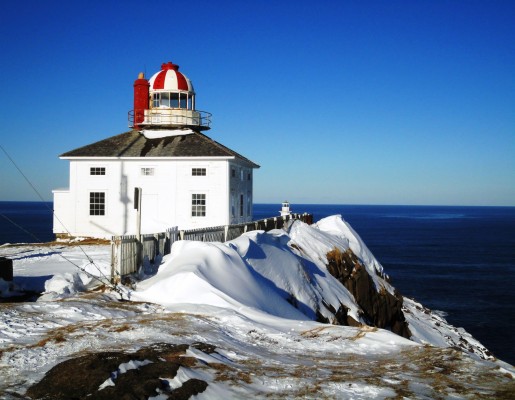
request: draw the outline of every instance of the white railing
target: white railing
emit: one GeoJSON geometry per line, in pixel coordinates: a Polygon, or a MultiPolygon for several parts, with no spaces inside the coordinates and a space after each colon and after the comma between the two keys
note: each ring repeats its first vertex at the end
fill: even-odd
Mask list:
{"type": "Polygon", "coordinates": [[[196,127],[202,130],[210,129],[212,113],[197,110],[177,109],[158,109],[144,110],[144,114],[138,111],[136,118],[134,110],[129,111],[128,116],[128,123],[130,128],[133,128],[138,119],[137,125],[141,127],[163,126],[180,127],[196,127]]]}

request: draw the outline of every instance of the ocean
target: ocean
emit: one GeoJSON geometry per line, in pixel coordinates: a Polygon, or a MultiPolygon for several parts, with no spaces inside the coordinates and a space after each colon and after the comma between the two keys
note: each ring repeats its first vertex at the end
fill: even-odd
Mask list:
{"type": "MultiPolygon", "coordinates": [[[[292,212],[314,214],[315,221],[330,215],[341,214],[359,234],[390,276],[393,284],[404,296],[412,297],[430,309],[442,311],[449,322],[458,327],[463,327],[487,347],[499,358],[514,365],[515,361],[515,293],[514,289],[515,273],[515,207],[394,206],[292,204],[292,212]]],[[[52,241],[52,203],[30,202],[0,202],[0,244],[43,241],[52,241]]],[[[255,204],[254,209],[254,220],[279,215],[280,204],[255,204]]]]}

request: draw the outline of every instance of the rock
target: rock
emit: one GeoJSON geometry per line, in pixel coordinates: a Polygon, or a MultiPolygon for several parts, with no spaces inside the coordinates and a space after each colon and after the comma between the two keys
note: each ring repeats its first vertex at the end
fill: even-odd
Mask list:
{"type": "MultiPolygon", "coordinates": [[[[179,345],[158,343],[141,349],[134,353],[116,352],[102,352],[89,354],[65,361],[52,368],[42,380],[29,388],[26,395],[33,399],[107,399],[146,399],[153,396],[164,395],[171,399],[186,399],[203,392],[209,384],[199,379],[190,379],[182,383],[181,387],[171,388],[168,381],[174,378],[180,367],[191,367],[197,363],[196,359],[184,356],[189,345],[179,345]]],[[[205,352],[214,351],[214,347],[206,344],[196,343],[191,346],[205,352]]]]}
{"type": "MultiPolygon", "coordinates": [[[[397,334],[406,338],[410,338],[411,334],[402,311],[403,297],[397,293],[393,295],[383,288],[378,292],[373,280],[362,263],[350,249],[343,252],[336,248],[327,253],[328,266],[327,267],[328,271],[337,279],[352,293],[363,312],[363,316],[367,323],[371,326],[388,329],[397,334]]],[[[347,316],[344,317],[340,311],[340,316],[336,318],[344,325],[353,325],[347,316]]]]}

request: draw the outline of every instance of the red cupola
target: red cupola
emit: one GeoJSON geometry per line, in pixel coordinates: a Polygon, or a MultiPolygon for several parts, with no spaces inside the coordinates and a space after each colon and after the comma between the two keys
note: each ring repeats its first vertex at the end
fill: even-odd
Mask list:
{"type": "Polygon", "coordinates": [[[134,83],[134,110],[129,113],[129,125],[135,129],[155,130],[170,129],[182,129],[187,128],[195,130],[210,130],[211,114],[206,112],[195,110],[195,94],[192,83],[183,73],[179,72],[179,66],[169,62],[161,64],[161,70],[156,73],[147,81],[142,73],[134,83]]]}

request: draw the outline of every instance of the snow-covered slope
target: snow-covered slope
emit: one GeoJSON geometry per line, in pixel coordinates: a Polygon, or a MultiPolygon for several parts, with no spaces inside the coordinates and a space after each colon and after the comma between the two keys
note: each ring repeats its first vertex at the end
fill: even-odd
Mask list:
{"type": "Polygon", "coordinates": [[[0,322],[0,394],[1,398],[16,398],[31,386],[30,395],[58,398],[56,393],[44,392],[56,386],[69,386],[70,393],[86,398],[92,394],[112,398],[123,396],[127,380],[137,371],[139,377],[131,385],[150,385],[146,397],[166,399],[173,391],[189,388],[201,398],[293,398],[381,398],[401,396],[414,398],[460,397],[478,394],[491,397],[515,393],[515,369],[493,358],[483,346],[462,329],[453,327],[437,314],[410,299],[402,298],[388,281],[382,267],[353,229],[339,216],[332,216],[310,226],[297,221],[284,230],[250,232],[228,243],[176,242],[155,275],[138,282],[135,288],[119,287],[129,301],[116,301],[118,293],[91,292],[94,281],[65,260],[70,259],[90,274],[102,275],[109,269],[109,248],[100,246],[87,247],[85,253],[96,254],[94,268],[80,250],[66,247],[0,247],[0,254],[14,259],[15,286],[48,291],[35,303],[0,304],[2,315],[0,322]],[[96,363],[97,373],[85,380],[81,367],[85,362],[96,363]],[[394,334],[394,323],[407,329],[400,329],[410,340],[394,334]],[[154,388],[142,377],[149,375],[149,382],[162,382],[154,388]],[[397,307],[398,313],[390,314],[388,307],[397,307]]]}
{"type": "MultiPolygon", "coordinates": [[[[358,235],[341,216],[331,216],[311,226],[296,220],[287,230],[274,230],[269,232],[253,231],[227,243],[178,242],[173,245],[171,254],[164,258],[157,275],[139,283],[135,292],[131,293],[131,299],[156,303],[166,306],[179,303],[204,304],[232,309],[254,318],[257,313],[264,313],[288,319],[328,321],[334,324],[347,324],[348,319],[338,318],[338,314],[345,313],[360,325],[372,324],[354,294],[329,272],[327,254],[335,249],[345,252],[351,251],[359,260],[353,269],[363,266],[374,285],[378,297],[394,298],[395,288],[385,280],[383,268],[358,235]]],[[[403,313],[402,319],[406,319],[411,339],[420,343],[452,347],[458,346],[482,358],[492,358],[487,349],[462,329],[453,328],[441,317],[416,304],[413,300],[404,299],[397,294],[403,313]]],[[[350,271],[350,277],[356,271],[350,271]]]]}

